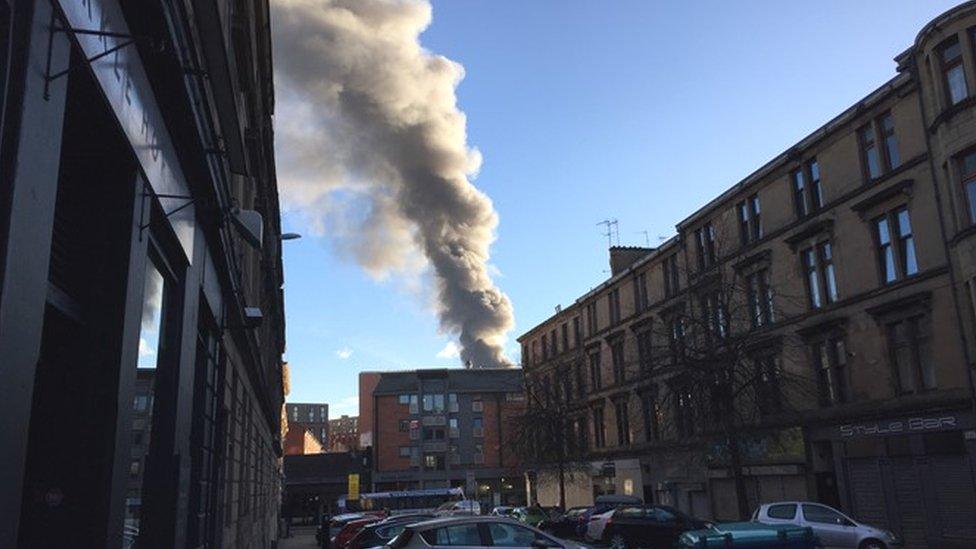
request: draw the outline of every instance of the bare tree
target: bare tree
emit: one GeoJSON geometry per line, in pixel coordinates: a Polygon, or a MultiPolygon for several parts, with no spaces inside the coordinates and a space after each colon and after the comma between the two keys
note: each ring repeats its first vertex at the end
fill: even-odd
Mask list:
{"type": "Polygon", "coordinates": [[[673,411],[671,426],[680,438],[697,438],[721,450],[734,484],[739,519],[745,519],[749,512],[746,482],[743,473],[742,446],[745,440],[804,405],[813,392],[810,373],[783,368],[785,363],[798,364],[803,362],[801,348],[794,335],[778,330],[778,324],[787,319],[798,299],[785,288],[774,286],[762,255],[740,259],[737,264],[717,261],[720,251],[713,237],[712,250],[698,255],[698,269],[690,276],[684,277],[688,285],[642,332],[637,332],[640,374],[649,376],[653,370],[664,386],[661,397],[665,407],[673,411]]]}
{"type": "Polygon", "coordinates": [[[525,466],[532,467],[538,475],[545,476],[553,473],[558,483],[559,507],[566,509],[566,478],[589,469],[585,442],[579,440],[572,418],[578,407],[574,406],[568,393],[569,385],[557,382],[557,387],[550,386],[546,377],[546,383],[526,383],[527,405],[523,412],[511,419],[511,437],[509,443],[513,452],[525,466]]]}

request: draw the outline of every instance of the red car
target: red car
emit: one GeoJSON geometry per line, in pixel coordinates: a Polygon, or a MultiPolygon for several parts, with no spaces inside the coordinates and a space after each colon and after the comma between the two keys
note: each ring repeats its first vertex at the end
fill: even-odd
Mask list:
{"type": "Polygon", "coordinates": [[[344,549],[346,546],[362,528],[368,524],[381,520],[382,517],[374,515],[351,521],[344,525],[332,541],[332,545],[333,549],[344,549]]]}

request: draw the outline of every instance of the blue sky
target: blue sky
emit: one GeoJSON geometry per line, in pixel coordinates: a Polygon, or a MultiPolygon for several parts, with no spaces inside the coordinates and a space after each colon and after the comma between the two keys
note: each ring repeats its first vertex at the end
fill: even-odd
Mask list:
{"type": "MultiPolygon", "coordinates": [[[[491,261],[499,269],[495,281],[514,303],[517,324],[509,339],[510,355],[517,358],[516,337],[609,276],[606,245],[597,221],[610,217],[618,219],[621,245],[644,245],[647,230],[652,245],[672,233],[677,222],[896,74],[892,58],[910,45],[923,25],[958,1],[827,1],[812,9],[807,2],[742,2],[560,1],[434,0],[434,22],[421,38],[426,48],[463,64],[467,74],[456,93],[468,119],[468,142],[484,154],[484,164],[475,184],[492,198],[501,219],[491,261]]],[[[329,402],[332,416],[356,413],[357,373],[362,370],[459,366],[458,359],[437,356],[453,338],[439,332],[425,296],[397,280],[375,281],[354,264],[340,258],[325,240],[309,236],[294,212],[284,212],[284,229],[305,232],[304,239],[284,243],[287,353],[292,379],[289,401],[329,402]]]]}

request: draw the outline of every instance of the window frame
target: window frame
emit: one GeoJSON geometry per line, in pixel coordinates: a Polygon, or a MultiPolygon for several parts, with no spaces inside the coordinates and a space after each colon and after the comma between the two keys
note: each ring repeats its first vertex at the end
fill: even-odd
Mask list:
{"type": "Polygon", "coordinates": [[[968,82],[964,62],[963,49],[963,45],[958,35],[953,35],[940,43],[936,49],[942,85],[944,92],[943,98],[947,103],[946,108],[950,108],[960,103],[970,97],[968,82]],[[953,98],[950,73],[958,67],[961,71],[964,96],[957,99],[953,98]],[[958,55],[948,62],[945,57],[946,51],[953,46],[958,46],[958,55]]]}
{"type": "Polygon", "coordinates": [[[902,280],[917,276],[919,272],[917,249],[915,245],[916,236],[912,227],[911,214],[907,204],[902,204],[875,217],[871,220],[876,254],[879,283],[883,286],[897,283],[902,280]],[[906,214],[909,231],[905,234],[903,230],[901,214],[906,214]],[[881,229],[882,223],[887,231],[887,242],[882,237],[881,229]],[[889,276],[887,259],[890,255],[892,271],[889,276]],[[914,258],[914,264],[910,266],[910,258],[914,258]],[[913,266],[914,270],[909,269],[913,266]]]}
{"type": "Polygon", "coordinates": [[[955,156],[955,162],[959,177],[959,186],[963,196],[963,200],[968,214],[970,226],[976,225],[976,147],[961,152],[955,156]],[[970,173],[965,171],[966,157],[974,157],[973,164],[974,168],[970,173]]]}

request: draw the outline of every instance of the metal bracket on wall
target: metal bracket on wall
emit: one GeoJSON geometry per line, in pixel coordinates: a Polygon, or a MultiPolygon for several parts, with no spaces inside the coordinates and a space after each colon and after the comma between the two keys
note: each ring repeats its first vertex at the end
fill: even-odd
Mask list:
{"type": "MultiPolygon", "coordinates": [[[[163,217],[167,218],[197,202],[197,198],[185,195],[159,194],[151,192],[143,192],[142,197],[154,197],[158,199],[182,199],[187,201],[185,203],[167,212],[164,212],[163,217]]],[[[139,238],[141,242],[143,232],[153,224],[152,220],[146,221],[146,201],[142,200],[142,205],[140,211],[140,233],[139,238]]]]}
{"type": "Polygon", "coordinates": [[[55,7],[51,15],[45,70],[45,80],[43,96],[45,100],[50,100],[50,83],[68,74],[82,65],[71,65],[66,69],[52,73],[53,40],[56,33],[63,32],[76,41],[78,35],[86,35],[121,39],[121,42],[90,58],[85,59],[85,63],[89,65],[95,61],[109,55],[138,42],[146,42],[161,52],[164,48],[164,43],[147,36],[138,36],[122,33],[88,29],[77,29],[57,20],[61,18],[60,11],[55,7]]]}

